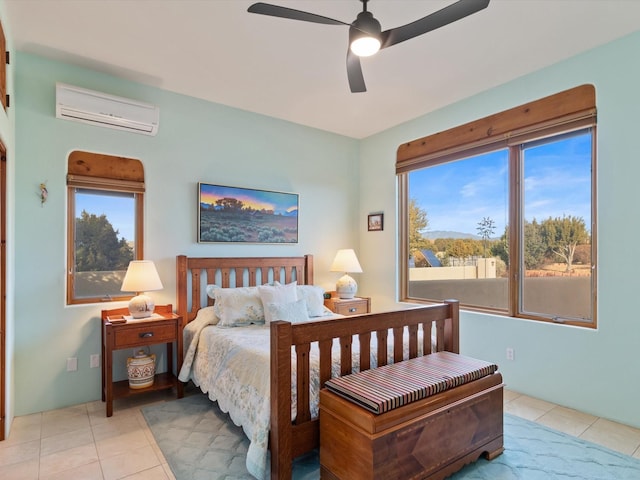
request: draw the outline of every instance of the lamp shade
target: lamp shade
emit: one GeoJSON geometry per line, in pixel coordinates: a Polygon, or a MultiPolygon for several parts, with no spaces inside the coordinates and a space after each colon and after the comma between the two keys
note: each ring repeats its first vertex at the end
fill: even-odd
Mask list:
{"type": "Polygon", "coordinates": [[[130,262],[121,287],[121,291],[128,292],[144,292],[148,291],[161,290],[163,287],[155,266],[152,261],[144,260],[139,260],[130,262]]]}
{"type": "Polygon", "coordinates": [[[152,315],[155,307],[154,301],[148,296],[141,293],[143,292],[157,290],[161,290],[163,287],[155,266],[153,262],[141,260],[142,261],[131,261],[129,265],[120,291],[131,292],[135,292],[138,294],[131,299],[128,306],[131,316],[135,319],[146,318],[152,315]]]}
{"type": "Polygon", "coordinates": [[[337,253],[332,264],[330,271],[339,272],[346,272],[361,273],[362,269],[360,265],[354,250],[352,249],[340,249],[337,253]]]}
{"type": "Polygon", "coordinates": [[[355,280],[347,274],[350,272],[360,273],[362,270],[356,255],[353,249],[340,249],[337,253],[330,270],[332,271],[345,272],[345,273],[338,281],[336,285],[336,292],[341,299],[347,299],[354,298],[357,291],[357,284],[355,280]]]}

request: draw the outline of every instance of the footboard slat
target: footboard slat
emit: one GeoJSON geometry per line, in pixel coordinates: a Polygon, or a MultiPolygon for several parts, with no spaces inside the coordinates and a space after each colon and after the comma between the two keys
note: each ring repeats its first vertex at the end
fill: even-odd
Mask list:
{"type": "Polygon", "coordinates": [[[409,339],[408,337],[409,355],[409,359],[416,358],[418,355],[418,350],[417,346],[418,338],[418,325],[411,325],[408,327],[409,339]]]}
{"type": "Polygon", "coordinates": [[[388,361],[387,358],[388,348],[387,350],[388,334],[388,330],[376,330],[377,344],[377,365],[380,366],[387,365],[388,361]]]}
{"type": "Polygon", "coordinates": [[[432,354],[432,345],[431,341],[432,335],[432,326],[433,322],[429,321],[430,322],[422,323],[423,331],[423,355],[432,354]]]}
{"type": "Polygon", "coordinates": [[[341,349],[340,350],[340,375],[343,376],[348,374],[352,372],[352,335],[347,337],[341,337],[340,340],[341,349]]]}
{"type": "Polygon", "coordinates": [[[320,389],[324,386],[325,382],[331,378],[332,374],[332,365],[331,350],[333,341],[331,339],[319,341],[319,369],[320,389]]]}
{"type": "Polygon", "coordinates": [[[297,411],[295,423],[300,424],[311,420],[310,407],[310,396],[309,392],[310,384],[310,371],[309,362],[310,344],[308,344],[297,345],[295,349],[296,350],[297,366],[296,376],[297,380],[296,388],[297,394],[297,411]]]}
{"type": "Polygon", "coordinates": [[[370,370],[370,359],[371,361],[370,353],[370,349],[371,333],[369,332],[359,334],[360,358],[360,371],[370,370]]]}
{"type": "Polygon", "coordinates": [[[397,327],[393,329],[394,346],[393,359],[394,363],[402,361],[404,356],[404,345],[403,343],[404,327],[397,327]]]}
{"type": "Polygon", "coordinates": [[[443,351],[444,349],[444,340],[445,336],[444,325],[445,321],[443,320],[439,320],[435,322],[436,324],[436,351],[443,351]]]}

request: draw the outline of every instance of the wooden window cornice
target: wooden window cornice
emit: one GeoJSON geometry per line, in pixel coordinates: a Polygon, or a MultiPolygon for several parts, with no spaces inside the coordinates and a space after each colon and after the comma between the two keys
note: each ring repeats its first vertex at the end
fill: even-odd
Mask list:
{"type": "Polygon", "coordinates": [[[473,149],[478,149],[501,142],[506,146],[513,141],[514,137],[531,136],[549,129],[557,130],[561,125],[563,129],[571,128],[572,123],[579,127],[592,122],[596,112],[595,86],[589,84],[580,86],[519,106],[440,132],[399,145],[397,152],[396,171],[400,173],[421,167],[422,161],[435,157],[444,157],[473,149]]]}

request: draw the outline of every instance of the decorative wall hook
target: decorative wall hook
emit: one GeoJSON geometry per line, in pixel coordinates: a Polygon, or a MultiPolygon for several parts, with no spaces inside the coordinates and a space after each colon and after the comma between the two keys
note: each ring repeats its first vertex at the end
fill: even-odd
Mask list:
{"type": "Polygon", "coordinates": [[[46,186],[46,182],[40,183],[40,187],[39,185],[40,190],[39,197],[40,195],[41,207],[47,201],[48,195],[48,191],[46,186]]]}

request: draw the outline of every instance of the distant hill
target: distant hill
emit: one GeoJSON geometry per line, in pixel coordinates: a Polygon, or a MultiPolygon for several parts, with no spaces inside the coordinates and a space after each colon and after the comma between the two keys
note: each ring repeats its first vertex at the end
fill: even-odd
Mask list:
{"type": "Polygon", "coordinates": [[[441,238],[466,239],[470,239],[481,240],[482,237],[472,234],[460,232],[452,231],[428,231],[424,236],[429,239],[433,240],[441,238]]]}

